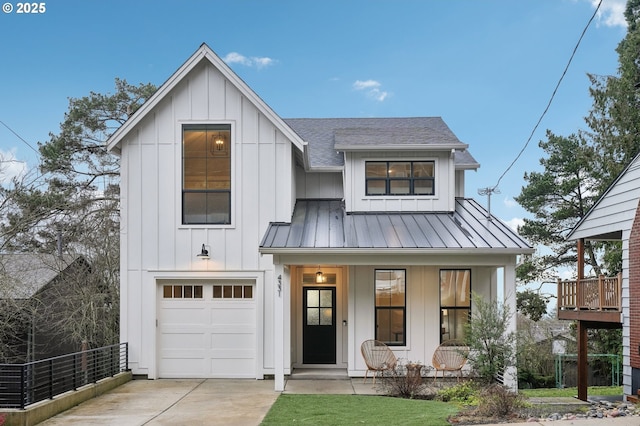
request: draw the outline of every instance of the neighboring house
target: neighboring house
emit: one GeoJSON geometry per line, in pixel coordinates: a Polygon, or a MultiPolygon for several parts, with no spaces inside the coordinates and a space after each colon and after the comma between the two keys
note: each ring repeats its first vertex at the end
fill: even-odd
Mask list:
{"type": "MultiPolygon", "coordinates": [[[[636,399],[640,386],[640,182],[640,156],[637,156],[610,186],[582,220],[573,229],[567,239],[578,241],[578,280],[559,283],[559,318],[578,321],[578,344],[579,370],[582,359],[583,374],[586,370],[587,349],[586,344],[587,328],[622,328],[623,346],[623,391],[628,399],[636,399]],[[622,241],[622,272],[619,277],[584,279],[584,240],[599,241],[622,241]]],[[[578,381],[580,399],[586,399],[588,383],[578,381]]]]}
{"type": "MultiPolygon", "coordinates": [[[[472,199],[464,198],[465,172],[480,166],[441,118],[372,118],[282,119],[204,43],[108,141],[108,149],[121,155],[121,339],[129,343],[129,364],[134,374],[155,378],[252,377],[275,376],[275,390],[283,390],[285,377],[298,367],[341,368],[351,376],[364,376],[366,366],[359,351],[362,341],[375,338],[389,344],[398,357],[428,363],[440,341],[461,338],[472,310],[471,291],[492,300],[503,294],[505,303],[515,313],[515,267],[518,255],[533,252],[529,245],[472,199]]],[[[509,386],[516,382],[513,369],[505,375],[509,386]]],[[[515,316],[509,330],[516,329],[515,316]]]]}
{"type": "Polygon", "coordinates": [[[2,343],[0,353],[6,361],[21,363],[48,358],[80,350],[80,345],[75,345],[71,337],[64,332],[54,320],[62,302],[75,287],[71,283],[83,279],[89,266],[84,258],[41,254],[4,254],[0,255],[0,328],[0,339],[2,343]]]}

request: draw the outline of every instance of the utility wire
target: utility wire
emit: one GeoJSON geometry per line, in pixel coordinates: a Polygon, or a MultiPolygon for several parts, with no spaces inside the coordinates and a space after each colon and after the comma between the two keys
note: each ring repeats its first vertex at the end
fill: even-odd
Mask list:
{"type": "Polygon", "coordinates": [[[587,30],[597,14],[599,10],[603,0],[600,0],[593,14],[583,30],[578,41],[560,78],[552,94],[546,107],[537,122],[523,147],[515,158],[499,178],[495,186],[481,190],[486,193],[489,192],[489,197],[491,192],[498,192],[497,188],[503,178],[510,170],[521,156],[527,147],[540,124],[548,111],[560,85],[564,78],[580,44],[587,30]]]}
{"type": "Polygon", "coordinates": [[[6,124],[2,121],[0,119],[0,124],[1,124],[5,127],[19,139],[38,155],[41,153],[36,149],[23,138],[11,128],[6,124]]]}

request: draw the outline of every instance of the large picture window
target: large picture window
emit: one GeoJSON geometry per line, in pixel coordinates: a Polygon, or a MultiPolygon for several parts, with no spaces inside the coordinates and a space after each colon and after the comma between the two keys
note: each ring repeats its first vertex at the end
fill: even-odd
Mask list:
{"type": "Polygon", "coordinates": [[[406,345],[406,295],[405,291],[406,285],[406,270],[375,270],[375,339],[390,345],[406,345]]]}
{"type": "Polygon", "coordinates": [[[435,165],[434,161],[369,161],[365,163],[366,191],[366,195],[435,195],[434,173],[435,165]]]}
{"type": "Polygon", "coordinates": [[[440,338],[441,342],[449,340],[454,340],[463,341],[465,338],[465,327],[468,325],[471,313],[471,271],[467,269],[458,270],[440,270],[440,317],[441,329],[440,338]]]}
{"type": "Polygon", "coordinates": [[[210,125],[183,125],[182,153],[183,161],[182,216],[182,224],[231,224],[231,132],[230,125],[210,125]]]}

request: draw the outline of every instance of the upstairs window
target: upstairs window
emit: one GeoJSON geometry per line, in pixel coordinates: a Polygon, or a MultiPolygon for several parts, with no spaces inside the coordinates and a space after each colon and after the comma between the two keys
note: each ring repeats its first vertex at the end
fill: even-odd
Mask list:
{"type": "Polygon", "coordinates": [[[366,195],[435,195],[434,175],[435,165],[434,161],[369,161],[365,163],[366,183],[366,195]]]}
{"type": "Polygon", "coordinates": [[[182,158],[183,162],[182,207],[182,224],[231,224],[231,130],[230,125],[210,125],[183,125],[182,158]]]}

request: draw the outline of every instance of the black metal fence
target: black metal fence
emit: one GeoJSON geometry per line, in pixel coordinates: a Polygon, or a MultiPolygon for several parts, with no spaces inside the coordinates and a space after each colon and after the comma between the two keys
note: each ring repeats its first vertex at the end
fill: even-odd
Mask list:
{"type": "Polygon", "coordinates": [[[0,408],[18,408],[23,409],[30,404],[52,398],[63,393],[117,374],[128,370],[128,343],[117,344],[23,364],[0,364],[0,408]]]}

